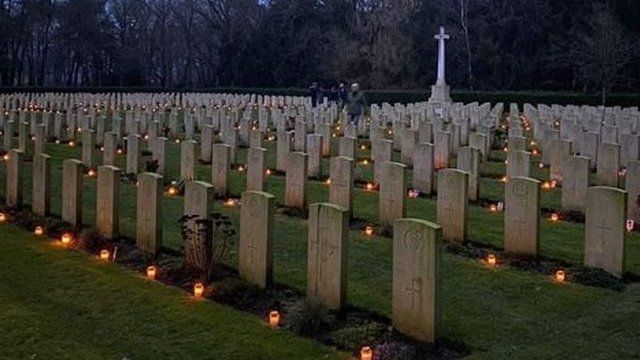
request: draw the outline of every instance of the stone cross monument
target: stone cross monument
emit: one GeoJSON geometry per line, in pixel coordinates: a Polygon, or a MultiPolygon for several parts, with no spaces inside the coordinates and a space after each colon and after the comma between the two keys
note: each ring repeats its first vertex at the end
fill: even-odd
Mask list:
{"type": "Polygon", "coordinates": [[[451,102],[450,89],[448,85],[446,85],[445,78],[445,41],[451,37],[447,34],[445,34],[444,27],[440,26],[439,31],[440,32],[433,37],[438,40],[438,52],[437,75],[437,79],[436,84],[432,86],[429,102],[430,103],[441,109],[451,102]]]}

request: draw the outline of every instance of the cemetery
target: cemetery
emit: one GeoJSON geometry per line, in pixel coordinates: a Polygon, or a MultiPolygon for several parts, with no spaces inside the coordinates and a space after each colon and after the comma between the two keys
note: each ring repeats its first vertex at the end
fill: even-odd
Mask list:
{"type": "Polygon", "coordinates": [[[308,107],[306,98],[194,93],[138,94],[13,94],[1,97],[6,112],[2,122],[4,151],[0,179],[3,242],[27,241],[41,248],[40,233],[49,245],[41,256],[59,257],[61,249],[81,252],[182,290],[185,298],[204,298],[265,320],[278,315],[278,326],[357,357],[363,349],[415,357],[509,356],[516,345],[521,352],[557,354],[595,351],[584,344],[595,342],[615,325],[621,332],[596,351],[625,356],[637,353],[638,283],[640,276],[640,237],[638,233],[638,132],[640,113],[635,109],[606,108],[605,125],[600,125],[598,108],[503,104],[450,103],[441,117],[432,103],[371,105],[371,117],[355,128],[335,106],[308,107]],[[576,124],[576,117],[594,120],[576,124]],[[580,333],[581,341],[567,341],[580,333]]]}
{"type": "Polygon", "coordinates": [[[392,97],[367,103],[363,114],[353,114],[349,104],[297,94],[262,91],[229,91],[105,89],[6,89],[0,93],[0,317],[0,358],[15,359],[347,359],[370,360],[558,358],[577,359],[632,359],[640,357],[640,110],[638,106],[602,105],[500,100],[454,100],[446,75],[446,49],[450,36],[441,25],[433,38],[438,47],[435,80],[426,95],[414,101],[394,101],[392,97]]]}

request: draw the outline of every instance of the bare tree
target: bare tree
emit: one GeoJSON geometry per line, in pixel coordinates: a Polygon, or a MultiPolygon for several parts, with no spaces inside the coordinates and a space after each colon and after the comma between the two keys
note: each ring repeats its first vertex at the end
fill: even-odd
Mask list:
{"type": "Polygon", "coordinates": [[[577,74],[585,83],[600,87],[601,95],[601,103],[605,106],[608,92],[621,72],[636,55],[638,47],[637,35],[631,37],[625,31],[619,21],[609,9],[601,5],[594,5],[593,14],[588,22],[575,31],[570,40],[569,55],[571,60],[576,66],[577,74]]]}

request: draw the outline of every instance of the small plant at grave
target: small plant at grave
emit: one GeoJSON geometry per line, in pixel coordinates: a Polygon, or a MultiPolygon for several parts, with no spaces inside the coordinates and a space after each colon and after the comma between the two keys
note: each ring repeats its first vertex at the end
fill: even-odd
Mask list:
{"type": "Polygon", "coordinates": [[[1,207],[0,212],[7,214],[9,214],[9,222],[30,232],[39,226],[43,228],[46,235],[53,238],[57,238],[64,233],[73,231],[73,227],[70,224],[59,219],[48,217],[39,216],[26,209],[20,209],[5,207],[1,207]]]}
{"type": "Polygon", "coordinates": [[[136,184],[137,182],[137,175],[133,173],[121,173],[120,177],[120,181],[123,183],[132,184],[136,184]]]}
{"type": "Polygon", "coordinates": [[[370,322],[357,326],[342,328],[332,332],[331,336],[333,343],[341,349],[347,350],[360,349],[363,345],[375,343],[376,340],[381,338],[387,331],[387,327],[382,324],[373,322],[370,322]]]}
{"type": "Polygon", "coordinates": [[[403,342],[393,341],[389,341],[382,344],[375,346],[374,352],[376,360],[409,360],[416,359],[417,355],[415,347],[409,344],[403,342]]]}
{"type": "Polygon", "coordinates": [[[161,129],[161,131],[164,137],[168,138],[169,132],[170,132],[170,128],[166,125],[163,125],[161,129]]]}
{"type": "Polygon", "coordinates": [[[218,213],[215,213],[204,219],[198,216],[190,215],[183,216],[179,221],[184,245],[184,262],[183,267],[189,272],[200,279],[207,282],[211,280],[216,265],[227,261],[230,255],[235,242],[236,232],[229,217],[218,213]]]}
{"type": "Polygon", "coordinates": [[[76,241],[76,247],[86,252],[95,254],[96,253],[103,249],[110,247],[110,241],[102,236],[97,229],[93,228],[87,228],[82,230],[76,241]]]}
{"type": "Polygon", "coordinates": [[[561,213],[561,218],[565,221],[579,223],[584,223],[585,221],[585,214],[579,211],[565,211],[561,213]]]}
{"type": "Polygon", "coordinates": [[[148,160],[150,161],[146,161],[145,170],[148,172],[155,172],[158,170],[159,166],[158,160],[148,160]]]}
{"type": "Polygon", "coordinates": [[[570,271],[569,281],[580,284],[590,286],[605,288],[617,291],[622,291],[625,289],[625,285],[623,281],[606,271],[598,268],[581,267],[570,271]]]}
{"type": "Polygon", "coordinates": [[[384,223],[380,225],[379,230],[381,236],[386,237],[393,237],[393,228],[392,224],[388,223],[384,223]]]}
{"type": "Polygon", "coordinates": [[[489,251],[486,249],[478,248],[472,242],[467,241],[462,243],[450,242],[445,244],[445,249],[446,251],[454,254],[471,258],[485,258],[489,251]]]}
{"type": "Polygon", "coordinates": [[[257,302],[258,302],[262,294],[260,288],[235,277],[228,277],[214,284],[212,296],[217,301],[231,305],[237,308],[244,309],[251,307],[257,302]]]}
{"type": "Polygon", "coordinates": [[[317,300],[304,299],[295,303],[287,312],[286,327],[296,333],[305,336],[311,336],[318,335],[323,327],[326,323],[326,319],[329,315],[329,310],[317,300]]]}
{"type": "Polygon", "coordinates": [[[6,207],[1,211],[9,215],[9,222],[17,226],[30,231],[37,225],[42,224],[42,218],[30,212],[25,209],[18,208],[6,207]]]}
{"type": "Polygon", "coordinates": [[[231,252],[235,247],[237,232],[229,216],[218,213],[213,213],[210,217],[213,222],[213,233],[214,239],[213,254],[215,263],[224,263],[230,260],[231,252]]]}
{"type": "Polygon", "coordinates": [[[58,239],[63,235],[61,234],[70,233],[74,232],[74,227],[69,223],[56,218],[47,217],[43,219],[43,225],[45,230],[45,234],[49,237],[54,239],[58,239]]]}

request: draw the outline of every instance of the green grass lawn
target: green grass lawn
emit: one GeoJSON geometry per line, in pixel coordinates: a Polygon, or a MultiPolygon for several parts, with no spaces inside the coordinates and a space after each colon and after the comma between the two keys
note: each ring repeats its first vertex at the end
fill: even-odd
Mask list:
{"type": "Polygon", "coordinates": [[[101,263],[87,254],[64,250],[45,240],[8,225],[0,225],[0,264],[0,358],[5,359],[257,359],[314,359],[347,358],[317,343],[298,337],[286,331],[272,330],[259,318],[210,301],[197,301],[177,289],[146,280],[139,275],[113,264],[101,263]]]}
{"type": "MultiPolygon", "coordinates": [[[[640,305],[640,290],[633,285],[623,292],[570,284],[557,285],[542,275],[509,268],[488,269],[478,261],[445,253],[444,264],[442,337],[463,342],[471,348],[473,358],[629,358],[640,353],[640,305]]],[[[359,231],[350,231],[349,249],[348,299],[350,303],[390,316],[391,306],[391,290],[392,248],[390,239],[378,236],[370,238],[359,231]]],[[[275,281],[303,290],[305,286],[306,258],[306,220],[277,214],[276,218],[275,281]]],[[[582,263],[583,225],[542,220],[541,254],[577,264],[582,263]]],[[[504,217],[472,204],[469,214],[470,238],[475,241],[502,247],[504,217]]],[[[80,149],[48,144],[47,151],[53,158],[53,194],[52,205],[54,214],[60,214],[61,169],[63,158],[80,157],[80,149]]],[[[181,242],[177,220],[182,214],[182,198],[164,198],[165,246],[178,250],[181,242]]],[[[121,232],[128,237],[135,237],[135,185],[124,185],[121,189],[121,232]]],[[[377,218],[378,194],[357,189],[354,198],[354,216],[373,223],[377,218]]],[[[408,216],[435,221],[435,198],[408,199],[408,216]]],[[[640,238],[635,233],[628,238],[627,269],[636,275],[640,275],[640,238]]],[[[482,178],[480,196],[497,202],[503,199],[504,186],[499,180],[482,178]]],[[[89,225],[95,222],[95,178],[85,181],[85,220],[89,225]]],[[[167,180],[177,180],[179,172],[179,144],[167,143],[167,180]]],[[[328,187],[322,183],[311,181],[308,189],[309,203],[328,200],[328,187]]],[[[284,177],[270,176],[266,190],[274,194],[278,203],[283,204],[284,177]]],[[[542,207],[560,209],[560,189],[543,193],[542,207]]],[[[238,196],[244,187],[244,173],[233,171],[230,191],[238,196]]],[[[504,163],[495,161],[483,164],[483,174],[504,174],[504,163]]],[[[197,165],[198,180],[210,181],[210,166],[197,165]]],[[[25,171],[25,201],[30,203],[30,167],[27,163],[25,171]]],[[[267,143],[269,168],[275,168],[275,143],[267,143]]],[[[372,166],[357,165],[358,173],[364,179],[372,179],[372,166]]],[[[239,213],[238,208],[224,208],[219,200],[214,206],[237,220],[239,213]]],[[[0,194],[4,194],[4,167],[0,167],[0,194]]],[[[544,179],[548,172],[536,168],[534,176],[544,179]]],[[[238,155],[241,163],[246,156],[246,150],[241,150],[238,155]]],[[[324,159],[324,171],[328,176],[328,159],[324,159]]],[[[367,156],[369,151],[359,151],[359,156],[367,156]]],[[[492,157],[498,159],[502,156],[498,151],[492,157]]],[[[124,155],[117,160],[123,165],[124,155]]],[[[235,256],[230,265],[235,266],[235,256]]]]}

